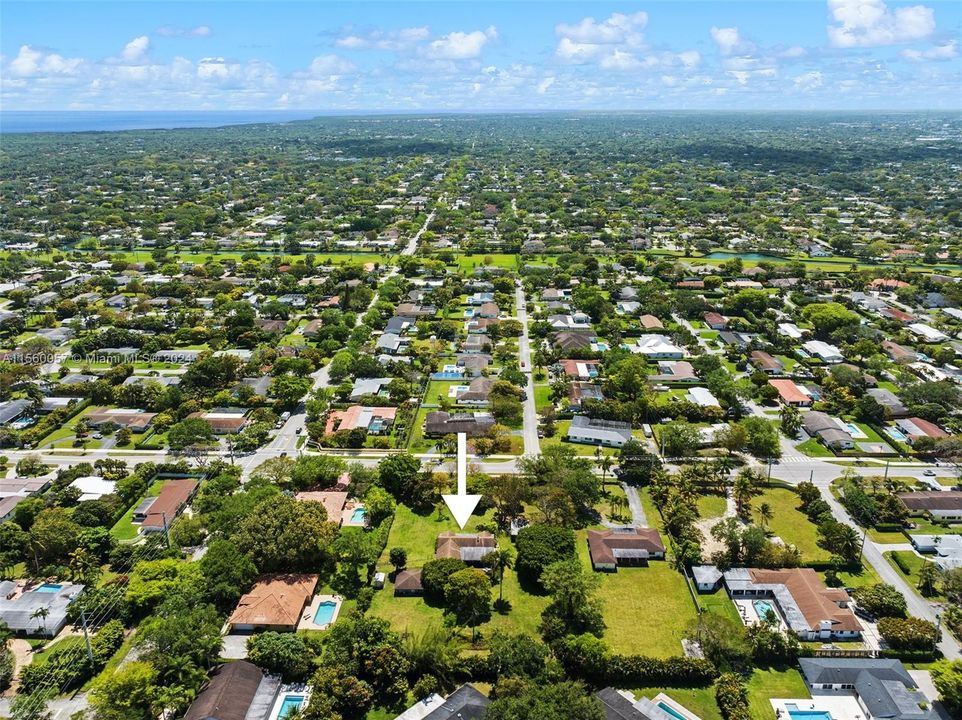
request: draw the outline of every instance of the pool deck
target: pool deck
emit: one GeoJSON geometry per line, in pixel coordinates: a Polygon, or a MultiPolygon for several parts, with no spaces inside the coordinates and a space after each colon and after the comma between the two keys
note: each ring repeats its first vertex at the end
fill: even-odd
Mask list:
{"type": "Polygon", "coordinates": [[[354,501],[350,501],[346,503],[342,513],[342,518],[341,527],[366,527],[368,523],[366,513],[364,519],[360,522],[355,522],[352,517],[354,510],[359,509],[364,509],[364,504],[354,501]]]}
{"type": "Polygon", "coordinates": [[[777,603],[772,598],[750,598],[744,599],[739,598],[733,599],[736,609],[744,624],[747,626],[763,623],[763,619],[759,615],[755,609],[753,602],[760,600],[767,602],[772,606],[778,618],[780,629],[785,630],[787,626],[777,603]]]}
{"type": "Polygon", "coordinates": [[[266,716],[268,720],[277,720],[285,699],[289,695],[297,695],[305,697],[302,707],[309,701],[311,692],[309,687],[301,683],[282,684],[278,690],[269,714],[266,716]]]}
{"type": "Polygon", "coordinates": [[[833,720],[864,720],[865,712],[852,694],[839,692],[830,694],[817,694],[809,699],[770,699],[775,715],[780,720],[792,720],[786,705],[794,705],[800,713],[813,712],[828,712],[833,720]]]}
{"type": "Polygon", "coordinates": [[[342,604],[342,597],[334,595],[322,595],[315,596],[311,602],[305,609],[297,626],[296,630],[314,630],[316,631],[325,630],[337,620],[342,604]],[[314,619],[319,605],[325,602],[335,602],[336,604],[330,623],[321,625],[315,624],[314,619]]]}

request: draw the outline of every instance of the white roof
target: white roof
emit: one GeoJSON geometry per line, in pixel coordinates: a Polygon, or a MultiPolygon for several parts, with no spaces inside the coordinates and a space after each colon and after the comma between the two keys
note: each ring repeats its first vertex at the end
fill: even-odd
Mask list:
{"type": "Polygon", "coordinates": [[[908,325],[908,329],[915,334],[925,339],[933,341],[943,341],[949,339],[949,336],[942,332],[930,326],[923,323],[913,323],[908,325]]]}
{"type": "Polygon", "coordinates": [[[70,483],[70,487],[78,488],[81,492],[80,500],[83,501],[97,499],[104,495],[113,493],[115,490],[115,485],[113,481],[109,481],[100,476],[83,476],[77,478],[70,483]]]}
{"type": "Polygon", "coordinates": [[[707,388],[699,387],[692,387],[687,394],[688,399],[695,404],[706,407],[715,407],[719,406],[719,402],[707,388]]]}
{"type": "Polygon", "coordinates": [[[842,358],[840,350],[836,347],[825,342],[817,340],[811,340],[802,344],[803,349],[822,358],[833,357],[842,358]]]}
{"type": "Polygon", "coordinates": [[[778,333],[794,339],[798,339],[802,337],[805,332],[792,323],[780,323],[778,326],[778,333]]]}

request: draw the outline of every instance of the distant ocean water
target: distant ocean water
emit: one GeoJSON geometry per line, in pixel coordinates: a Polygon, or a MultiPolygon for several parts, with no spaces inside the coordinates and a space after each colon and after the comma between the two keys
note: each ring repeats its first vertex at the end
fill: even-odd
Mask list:
{"type": "Polygon", "coordinates": [[[210,127],[268,122],[285,122],[293,120],[309,119],[321,115],[319,111],[291,111],[0,111],[0,134],[21,133],[41,133],[135,130],[210,127]]]}

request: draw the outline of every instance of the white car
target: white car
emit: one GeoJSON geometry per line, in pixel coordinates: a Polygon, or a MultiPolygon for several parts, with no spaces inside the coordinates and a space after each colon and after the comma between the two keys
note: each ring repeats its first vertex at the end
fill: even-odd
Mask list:
{"type": "Polygon", "coordinates": [[[936,472],[934,470],[930,469],[926,469],[922,472],[923,476],[932,477],[936,476],[936,472]]]}

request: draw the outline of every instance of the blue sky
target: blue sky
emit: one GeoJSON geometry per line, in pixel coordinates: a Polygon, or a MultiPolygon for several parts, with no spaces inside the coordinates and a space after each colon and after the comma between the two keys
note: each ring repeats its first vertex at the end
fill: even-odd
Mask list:
{"type": "Polygon", "coordinates": [[[557,109],[957,109],[962,106],[961,3],[956,1],[820,0],[729,2],[360,2],[5,2],[0,27],[0,107],[7,110],[78,109],[285,109],[409,111],[428,110],[467,111],[557,109]]]}

